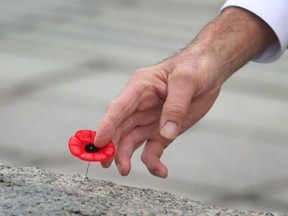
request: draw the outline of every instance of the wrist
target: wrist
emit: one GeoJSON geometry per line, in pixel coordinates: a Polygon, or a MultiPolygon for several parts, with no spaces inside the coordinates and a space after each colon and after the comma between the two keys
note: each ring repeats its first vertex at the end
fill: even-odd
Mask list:
{"type": "Polygon", "coordinates": [[[199,33],[194,43],[197,43],[212,47],[217,58],[220,63],[220,72],[225,82],[225,80],[241,67],[264,51],[277,40],[276,36],[274,32],[267,23],[266,23],[260,18],[254,14],[244,9],[236,7],[228,7],[211,23],[199,33]]]}
{"type": "Polygon", "coordinates": [[[274,32],[263,20],[252,13],[243,9],[236,7],[228,7],[212,22],[205,27],[194,40],[193,42],[174,56],[166,60],[165,63],[170,68],[178,64],[190,64],[194,62],[199,62],[199,61],[211,66],[210,70],[213,70],[214,76],[218,78],[221,85],[230,76],[241,67],[261,53],[274,42],[277,40],[274,32]]]}

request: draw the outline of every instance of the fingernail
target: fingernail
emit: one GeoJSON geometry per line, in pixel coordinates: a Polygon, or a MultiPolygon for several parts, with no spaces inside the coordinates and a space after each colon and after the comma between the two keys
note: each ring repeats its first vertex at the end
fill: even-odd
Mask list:
{"type": "Polygon", "coordinates": [[[156,175],[157,176],[161,178],[163,178],[162,173],[160,171],[156,171],[155,173],[156,175]]]}
{"type": "Polygon", "coordinates": [[[160,132],[162,136],[164,136],[166,138],[171,139],[175,139],[177,137],[178,133],[178,128],[177,124],[176,124],[172,122],[167,122],[161,130],[160,132]]]}

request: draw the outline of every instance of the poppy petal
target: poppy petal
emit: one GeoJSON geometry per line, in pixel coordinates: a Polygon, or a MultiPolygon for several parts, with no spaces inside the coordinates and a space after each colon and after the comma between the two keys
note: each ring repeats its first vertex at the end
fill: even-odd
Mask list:
{"type": "Polygon", "coordinates": [[[96,133],[95,131],[87,130],[80,130],[76,132],[75,136],[80,140],[86,143],[94,143],[94,140],[96,133]]]}
{"type": "Polygon", "coordinates": [[[72,136],[69,141],[69,147],[70,151],[73,156],[79,156],[82,152],[81,141],[77,138],[74,136],[72,136]]]}

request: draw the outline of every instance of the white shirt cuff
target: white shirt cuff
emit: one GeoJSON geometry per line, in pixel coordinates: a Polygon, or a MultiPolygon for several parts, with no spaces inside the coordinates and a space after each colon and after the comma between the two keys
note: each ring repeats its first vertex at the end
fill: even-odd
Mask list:
{"type": "Polygon", "coordinates": [[[254,61],[261,62],[270,62],[275,61],[280,58],[288,46],[288,0],[273,0],[275,1],[269,0],[227,0],[221,9],[222,11],[226,8],[231,6],[235,6],[243,8],[253,13],[258,16],[268,24],[272,29],[275,33],[278,39],[278,41],[271,46],[267,48],[264,52],[254,59],[254,61]]]}

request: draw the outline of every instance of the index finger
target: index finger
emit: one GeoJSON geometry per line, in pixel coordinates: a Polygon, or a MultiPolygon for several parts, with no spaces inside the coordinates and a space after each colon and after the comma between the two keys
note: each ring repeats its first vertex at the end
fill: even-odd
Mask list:
{"type": "Polygon", "coordinates": [[[103,118],[98,126],[97,133],[94,143],[97,147],[102,147],[106,145],[112,138],[118,126],[129,116],[136,111],[139,103],[139,99],[143,91],[141,86],[134,85],[128,83],[127,85],[116,99],[113,100],[108,107],[105,114],[103,118]]]}

